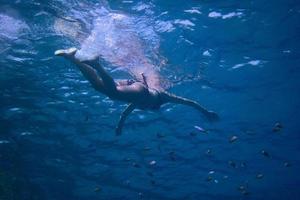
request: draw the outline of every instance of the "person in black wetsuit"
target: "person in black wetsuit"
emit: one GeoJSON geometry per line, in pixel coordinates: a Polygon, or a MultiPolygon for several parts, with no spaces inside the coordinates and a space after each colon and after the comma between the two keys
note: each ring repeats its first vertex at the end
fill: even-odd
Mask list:
{"type": "Polygon", "coordinates": [[[90,82],[94,89],[107,96],[113,100],[117,100],[129,103],[127,107],[121,115],[120,119],[116,128],[116,134],[120,135],[126,118],[135,108],[146,110],[158,110],[160,106],[166,103],[174,103],[187,105],[192,107],[203,113],[209,120],[217,120],[218,116],[215,112],[207,110],[195,101],[174,95],[163,90],[158,90],[153,88],[149,88],[147,84],[147,77],[141,74],[143,78],[143,82],[136,81],[130,80],[126,80],[115,82],[113,78],[106,72],[99,62],[94,62],[86,61],[81,61],[74,56],[77,50],[76,48],[71,48],[66,50],[59,50],[55,51],[55,56],[61,56],[69,60],[77,66],[87,80],[90,82]]]}

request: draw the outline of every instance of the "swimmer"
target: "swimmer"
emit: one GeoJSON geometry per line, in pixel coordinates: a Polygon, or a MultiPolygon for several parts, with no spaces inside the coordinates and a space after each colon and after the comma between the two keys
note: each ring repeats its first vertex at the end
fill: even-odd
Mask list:
{"type": "Polygon", "coordinates": [[[75,64],[79,69],[83,75],[91,84],[94,89],[107,96],[111,99],[129,103],[127,107],[123,112],[120,117],[118,124],[116,128],[116,134],[120,135],[125,121],[129,114],[136,108],[144,110],[157,110],[164,104],[168,103],[172,103],[181,104],[193,107],[202,113],[210,120],[217,120],[218,116],[215,112],[207,110],[195,101],[174,95],[163,90],[158,90],[154,88],[149,88],[147,84],[147,77],[141,74],[143,82],[131,80],[123,80],[115,82],[113,78],[106,72],[99,62],[89,61],[81,61],[75,57],[77,50],[76,48],[71,48],[66,50],[59,50],[55,51],[55,56],[61,56],[65,58],[75,64]]]}

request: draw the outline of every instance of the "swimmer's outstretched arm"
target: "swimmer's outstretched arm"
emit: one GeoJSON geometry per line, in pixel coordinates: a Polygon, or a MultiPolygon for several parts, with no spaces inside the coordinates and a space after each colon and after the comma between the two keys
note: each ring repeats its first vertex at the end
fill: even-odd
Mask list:
{"type": "Polygon", "coordinates": [[[178,96],[175,95],[164,91],[160,93],[160,97],[161,97],[163,102],[166,103],[170,102],[171,103],[181,104],[193,107],[194,108],[201,112],[210,120],[218,120],[219,118],[217,114],[215,112],[207,110],[207,109],[203,107],[198,103],[195,101],[185,98],[178,96]]]}
{"type": "Polygon", "coordinates": [[[116,128],[116,135],[121,135],[122,129],[122,128],[127,117],[136,107],[132,102],[131,105],[130,103],[122,113],[119,120],[118,124],[116,128]]]}

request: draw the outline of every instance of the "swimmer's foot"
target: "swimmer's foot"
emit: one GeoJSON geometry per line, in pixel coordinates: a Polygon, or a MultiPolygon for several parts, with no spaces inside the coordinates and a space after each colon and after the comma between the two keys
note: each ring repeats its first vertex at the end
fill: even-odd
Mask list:
{"type": "Polygon", "coordinates": [[[71,48],[63,50],[64,49],[60,50],[55,51],[54,55],[55,54],[57,56],[70,57],[74,57],[74,56],[77,51],[78,50],[74,47],[72,48],[71,48]]]}

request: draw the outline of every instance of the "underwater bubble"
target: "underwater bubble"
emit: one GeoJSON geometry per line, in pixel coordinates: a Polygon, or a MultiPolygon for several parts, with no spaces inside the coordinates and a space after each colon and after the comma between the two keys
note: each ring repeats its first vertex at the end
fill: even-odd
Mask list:
{"type": "Polygon", "coordinates": [[[8,15],[7,15],[0,13],[0,38],[13,39],[17,39],[20,35],[22,33],[26,32],[29,28],[27,24],[21,20],[20,19],[16,19],[8,15]]]}

